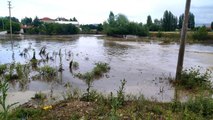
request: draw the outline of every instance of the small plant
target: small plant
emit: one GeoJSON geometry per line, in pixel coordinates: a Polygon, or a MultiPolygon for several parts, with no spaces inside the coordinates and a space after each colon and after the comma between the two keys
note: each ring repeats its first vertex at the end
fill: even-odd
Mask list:
{"type": "Polygon", "coordinates": [[[207,97],[201,96],[200,97],[196,97],[193,101],[193,99],[190,99],[189,101],[184,104],[185,108],[187,108],[187,110],[199,115],[200,115],[208,119],[211,118],[213,118],[213,99],[211,97],[207,97]]]}
{"type": "Polygon", "coordinates": [[[178,82],[178,86],[179,85],[185,88],[186,89],[193,89],[200,88],[204,89],[211,90],[211,88],[212,88],[210,79],[212,71],[211,73],[211,71],[207,69],[205,73],[201,73],[200,70],[200,68],[190,68],[192,69],[187,69],[182,71],[180,79],[178,82]]]}
{"type": "Polygon", "coordinates": [[[46,65],[46,66],[41,67],[40,70],[41,75],[42,75],[48,78],[51,77],[58,75],[57,74],[56,68],[55,70],[53,67],[51,67],[46,65]]]}
{"type": "Polygon", "coordinates": [[[5,64],[1,64],[0,67],[0,75],[5,73],[7,69],[7,65],[5,64]]]}
{"type": "Polygon", "coordinates": [[[20,78],[23,76],[23,66],[19,63],[17,63],[15,69],[16,67],[16,71],[19,79],[20,78]]]}
{"type": "Polygon", "coordinates": [[[75,61],[74,61],[72,65],[74,69],[78,69],[79,67],[79,63],[75,61]]]}
{"type": "Polygon", "coordinates": [[[106,63],[99,62],[94,65],[96,65],[93,69],[93,71],[92,71],[95,76],[100,76],[104,73],[108,72],[110,69],[109,65],[106,63]]]}
{"type": "Polygon", "coordinates": [[[43,100],[47,98],[47,97],[44,93],[40,92],[38,93],[36,93],[34,97],[31,99],[43,100]]]}
{"type": "Polygon", "coordinates": [[[124,87],[126,83],[126,80],[125,79],[121,80],[121,86],[120,86],[118,91],[117,92],[117,97],[114,97],[112,92],[110,96],[110,101],[111,109],[110,116],[111,118],[109,119],[118,119],[119,118],[117,114],[117,111],[119,107],[123,106],[124,102],[124,87]]]}
{"type": "Polygon", "coordinates": [[[7,92],[9,88],[8,83],[7,81],[3,80],[1,80],[0,83],[0,90],[1,94],[0,99],[0,105],[2,106],[3,110],[3,112],[0,112],[0,117],[4,119],[4,120],[8,120],[8,115],[9,109],[13,106],[17,104],[18,103],[9,104],[11,105],[6,105],[7,92]]]}
{"type": "Polygon", "coordinates": [[[204,26],[200,28],[192,34],[193,39],[198,40],[206,40],[208,36],[208,34],[207,30],[205,26],[204,26]]]}
{"type": "Polygon", "coordinates": [[[38,60],[36,59],[31,59],[30,61],[33,68],[37,68],[37,66],[38,60]]]}
{"type": "Polygon", "coordinates": [[[126,80],[124,79],[122,80],[121,81],[121,86],[120,86],[118,91],[117,92],[117,97],[119,102],[119,106],[123,105],[124,103],[124,87],[126,83],[126,80]]]}
{"type": "Polygon", "coordinates": [[[90,90],[92,86],[93,78],[91,73],[88,72],[84,74],[83,77],[84,78],[87,85],[87,89],[85,90],[87,91],[84,95],[83,93],[83,98],[82,96],[81,100],[88,101],[92,101],[91,96],[90,90]]]}
{"type": "Polygon", "coordinates": [[[161,38],[163,35],[164,34],[160,31],[158,31],[157,36],[159,38],[161,38]]]}
{"type": "Polygon", "coordinates": [[[18,119],[25,120],[26,120],[30,118],[39,119],[37,118],[43,114],[45,112],[40,109],[28,108],[17,108],[17,110],[16,108],[11,116],[10,114],[10,118],[13,120],[18,120],[16,119],[20,120],[18,119]]]}

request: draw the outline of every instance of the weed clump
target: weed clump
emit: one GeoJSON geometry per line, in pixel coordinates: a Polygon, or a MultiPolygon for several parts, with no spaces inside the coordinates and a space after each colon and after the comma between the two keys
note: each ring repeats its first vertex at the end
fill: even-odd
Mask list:
{"type": "Polygon", "coordinates": [[[3,109],[4,110],[0,112],[0,118],[6,120],[8,120],[8,116],[9,110],[12,106],[16,105],[18,103],[14,103],[12,104],[6,105],[7,93],[9,89],[8,81],[4,80],[0,80],[0,94],[1,92],[0,99],[0,104],[3,109]]]}
{"type": "Polygon", "coordinates": [[[208,37],[208,32],[205,26],[204,26],[200,28],[192,34],[193,39],[196,40],[206,40],[208,37]]]}
{"type": "Polygon", "coordinates": [[[7,65],[5,64],[1,64],[0,67],[0,75],[5,73],[7,68],[7,65]]]}
{"type": "MultiPolygon", "coordinates": [[[[199,96],[201,97],[196,97],[195,99],[191,99],[187,102],[183,104],[183,108],[187,110],[188,111],[203,117],[207,119],[213,118],[213,99],[209,97],[199,96]]],[[[184,111],[183,109],[182,111],[184,111]]]]}
{"type": "Polygon", "coordinates": [[[72,65],[74,69],[78,69],[79,67],[79,63],[75,61],[74,61],[72,65]]]}
{"type": "Polygon", "coordinates": [[[189,69],[183,70],[181,74],[180,80],[177,82],[179,86],[180,86],[186,89],[194,89],[194,90],[198,89],[211,90],[212,86],[210,79],[212,71],[211,73],[211,71],[207,69],[204,73],[201,73],[199,68],[195,69],[197,68],[191,68],[189,69]]]}
{"type": "Polygon", "coordinates": [[[44,66],[40,68],[39,69],[40,74],[48,78],[51,77],[53,77],[57,75],[57,70],[54,68],[47,65],[45,66],[44,66]]]}
{"type": "Polygon", "coordinates": [[[31,99],[42,100],[43,100],[47,98],[47,97],[44,93],[40,92],[38,93],[36,93],[34,97],[31,99]]]}

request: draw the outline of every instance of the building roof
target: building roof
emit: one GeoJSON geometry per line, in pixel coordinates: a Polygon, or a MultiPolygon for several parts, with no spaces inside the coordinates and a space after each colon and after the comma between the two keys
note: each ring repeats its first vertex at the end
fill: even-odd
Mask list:
{"type": "Polygon", "coordinates": [[[46,21],[53,21],[53,19],[46,17],[42,18],[39,20],[46,21]]]}

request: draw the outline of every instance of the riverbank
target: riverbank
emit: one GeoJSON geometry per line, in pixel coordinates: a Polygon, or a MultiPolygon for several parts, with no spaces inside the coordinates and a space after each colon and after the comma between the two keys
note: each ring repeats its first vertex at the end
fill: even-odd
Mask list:
{"type": "Polygon", "coordinates": [[[209,97],[197,97],[188,101],[183,103],[176,101],[165,103],[154,101],[145,100],[143,96],[136,97],[130,96],[124,98],[130,100],[123,100],[121,97],[120,99],[118,94],[114,96],[110,95],[107,98],[102,95],[94,92],[93,97],[90,101],[83,101],[82,97],[76,98],[70,98],[66,100],[61,101],[56,104],[45,106],[40,106],[36,108],[27,104],[25,104],[13,110],[9,116],[10,120],[22,119],[37,120],[48,120],[46,119],[53,120],[80,120],[78,119],[87,120],[98,120],[96,119],[105,120],[130,120],[139,119],[148,120],[152,119],[159,120],[170,120],[191,119],[196,120],[209,119],[213,118],[213,99],[209,97]]]}

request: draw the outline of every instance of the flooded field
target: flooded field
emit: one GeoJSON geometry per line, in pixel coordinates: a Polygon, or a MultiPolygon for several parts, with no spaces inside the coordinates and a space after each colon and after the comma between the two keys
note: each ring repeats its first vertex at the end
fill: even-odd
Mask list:
{"type": "MultiPolygon", "coordinates": [[[[105,93],[115,92],[121,84],[119,80],[126,79],[127,82],[125,88],[126,94],[130,94],[137,95],[142,94],[147,98],[162,101],[171,101],[174,97],[174,88],[169,83],[167,78],[174,77],[176,68],[179,45],[175,43],[173,43],[166,45],[161,45],[159,41],[144,42],[136,39],[130,41],[114,40],[99,36],[93,35],[62,36],[24,36],[22,35],[12,41],[8,40],[6,36],[0,36],[0,64],[8,64],[13,62],[17,63],[26,64],[32,59],[34,51],[37,59],[39,60],[39,66],[48,65],[57,69],[62,65],[64,71],[56,73],[58,74],[57,79],[51,80],[45,80],[29,78],[28,82],[22,84],[17,81],[10,82],[9,98],[8,98],[11,103],[16,102],[24,103],[32,97],[35,93],[40,91],[48,94],[52,92],[57,93],[60,98],[66,89],[65,86],[69,83],[73,88],[77,88],[83,91],[86,91],[86,83],[82,80],[74,76],[75,73],[85,73],[91,70],[97,62],[107,62],[112,69],[102,77],[93,82],[92,89],[105,93]],[[69,65],[72,60],[79,63],[79,69],[70,70],[69,65]],[[46,50],[44,55],[39,55],[39,51],[43,48],[46,50]],[[13,47],[10,45],[13,41],[13,47]],[[61,59],[59,56],[61,53],[61,59]]],[[[184,67],[187,68],[199,66],[213,70],[213,45],[192,44],[186,46],[186,50],[184,63],[184,67]]],[[[30,75],[33,76],[34,72],[31,72],[30,75]]]]}

